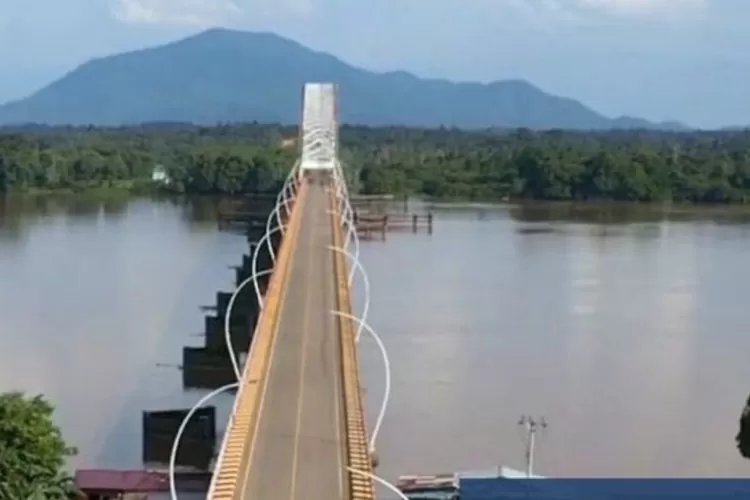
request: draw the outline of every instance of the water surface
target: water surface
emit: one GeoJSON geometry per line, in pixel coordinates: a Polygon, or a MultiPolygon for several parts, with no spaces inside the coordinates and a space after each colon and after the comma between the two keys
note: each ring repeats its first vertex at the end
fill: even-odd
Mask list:
{"type": "MultiPolygon", "coordinates": [[[[371,243],[362,248],[373,291],[371,320],[388,345],[394,377],[393,397],[379,446],[384,476],[393,477],[405,472],[424,473],[487,468],[499,464],[523,468],[523,443],[517,421],[522,413],[545,417],[550,425],[537,444],[536,473],[560,476],[746,476],[750,465],[738,456],[733,440],[750,383],[747,286],[750,281],[750,228],[745,211],[673,209],[667,217],[657,209],[633,211],[616,206],[587,210],[543,204],[528,208],[471,209],[438,212],[434,235],[389,235],[386,243],[371,243]]],[[[382,368],[374,346],[363,351],[372,423],[382,388],[382,368]]]]}
{"type": "MultiPolygon", "coordinates": [[[[390,234],[385,242],[362,242],[361,253],[372,285],[371,322],[388,346],[393,372],[393,395],[378,447],[383,476],[477,469],[503,464],[523,468],[523,450],[518,418],[523,413],[546,417],[549,426],[537,445],[537,473],[558,476],[745,476],[750,468],[733,447],[738,417],[750,387],[747,285],[750,281],[750,225],[744,211],[673,209],[668,217],[660,209],[635,211],[614,207],[581,210],[542,204],[531,207],[438,209],[434,235],[390,234]]],[[[233,270],[247,246],[243,237],[217,231],[213,204],[144,200],[95,201],[41,198],[0,204],[0,390],[19,389],[47,394],[58,407],[57,417],[69,441],[81,449],[75,466],[139,467],[141,412],[193,404],[203,393],[182,391],[180,373],[173,366],[180,363],[181,346],[202,343],[203,313],[198,306],[213,303],[216,290],[233,288],[233,270]]],[[[373,425],[383,388],[383,367],[376,346],[365,338],[361,355],[368,400],[369,425],[373,425]]],[[[219,421],[225,421],[228,400],[219,401],[219,421]]],[[[357,302],[362,305],[362,282],[357,283],[357,302]]]]}
{"type": "MultiPolygon", "coordinates": [[[[247,247],[244,238],[216,231],[216,223],[205,219],[205,205],[145,200],[77,200],[67,197],[5,200],[0,218],[0,349],[0,390],[21,390],[46,394],[57,406],[57,418],[67,439],[81,450],[74,466],[103,468],[140,467],[141,447],[141,411],[191,406],[205,393],[199,391],[183,392],[179,370],[182,345],[202,345],[203,313],[198,306],[214,304],[217,289],[232,290],[234,273],[228,266],[237,264],[247,247]]],[[[221,421],[226,419],[227,400],[219,401],[221,421]]]]}

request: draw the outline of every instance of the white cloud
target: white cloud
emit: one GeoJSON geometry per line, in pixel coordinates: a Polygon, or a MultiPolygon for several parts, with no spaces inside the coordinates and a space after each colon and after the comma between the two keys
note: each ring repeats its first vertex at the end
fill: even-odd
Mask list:
{"type": "Polygon", "coordinates": [[[631,16],[657,15],[678,16],[684,14],[692,14],[701,9],[705,6],[705,0],[556,0],[561,4],[567,4],[572,7],[598,11],[604,13],[631,16]]]}
{"type": "Polygon", "coordinates": [[[230,19],[242,11],[234,0],[118,0],[114,10],[115,16],[121,21],[131,23],[160,24],[175,24],[199,26],[214,26],[230,19]]]}
{"type": "MultiPolygon", "coordinates": [[[[507,0],[501,5],[508,8],[502,11],[502,16],[507,19],[511,16],[522,22],[523,28],[532,28],[545,32],[553,33],[573,30],[590,29],[604,30],[613,29],[629,29],[636,25],[641,26],[650,25],[658,30],[665,26],[691,26],[709,19],[708,0],[507,0]]],[[[472,0],[481,4],[490,12],[497,7],[491,0],[472,0]]]]}

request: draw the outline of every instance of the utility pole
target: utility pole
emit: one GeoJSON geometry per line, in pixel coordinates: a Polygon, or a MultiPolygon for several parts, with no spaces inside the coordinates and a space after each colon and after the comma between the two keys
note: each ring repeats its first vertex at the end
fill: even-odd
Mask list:
{"type": "Polygon", "coordinates": [[[543,416],[538,420],[530,416],[522,415],[518,423],[525,431],[524,442],[525,446],[526,472],[527,478],[530,478],[533,474],[534,451],[536,442],[536,434],[539,429],[546,429],[547,424],[543,416]]]}

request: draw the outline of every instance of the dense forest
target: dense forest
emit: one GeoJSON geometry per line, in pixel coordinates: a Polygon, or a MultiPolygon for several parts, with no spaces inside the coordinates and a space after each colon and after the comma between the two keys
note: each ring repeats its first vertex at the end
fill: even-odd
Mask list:
{"type": "MultiPolygon", "coordinates": [[[[416,194],[441,199],[492,200],[524,198],[562,200],[594,200],[728,202],[750,202],[750,131],[681,133],[624,131],[582,133],[561,131],[534,132],[529,130],[472,132],[449,129],[374,128],[346,126],[341,128],[341,157],[354,188],[366,193],[416,194]]],[[[0,130],[0,191],[106,188],[132,188],[152,186],[153,169],[162,168],[170,178],[169,190],[188,193],[225,193],[274,192],[296,159],[297,128],[255,124],[219,126],[208,128],[177,124],[155,124],[124,128],[29,128],[0,130]]]]}

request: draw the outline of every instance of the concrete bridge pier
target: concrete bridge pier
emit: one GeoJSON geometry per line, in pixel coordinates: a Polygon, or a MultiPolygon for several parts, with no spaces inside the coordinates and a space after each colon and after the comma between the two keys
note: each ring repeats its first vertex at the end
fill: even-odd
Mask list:
{"type": "MultiPolygon", "coordinates": [[[[183,380],[185,387],[204,388],[214,389],[235,380],[226,345],[225,324],[228,305],[234,291],[228,292],[218,291],[216,297],[215,313],[206,315],[204,336],[205,340],[205,347],[184,347],[183,352],[183,380]]],[[[267,218],[271,208],[262,211],[245,212],[248,218],[242,222],[246,224],[246,233],[249,244],[249,252],[243,255],[240,265],[235,267],[235,288],[252,276],[253,272],[252,264],[254,255],[258,252],[256,270],[260,272],[273,267],[273,262],[266,240],[259,245],[266,231],[267,218]]],[[[259,306],[254,286],[248,282],[239,293],[234,303],[230,320],[230,339],[237,357],[248,352],[259,313],[259,306]]],[[[258,285],[261,295],[264,295],[270,279],[270,274],[258,277],[258,285]]],[[[283,234],[278,231],[269,240],[278,254],[283,234]]]]}
{"type": "Polygon", "coordinates": [[[236,380],[226,350],[220,351],[204,347],[185,346],[183,350],[183,363],[182,375],[183,389],[216,389],[236,380]]]}
{"type": "MultiPolygon", "coordinates": [[[[246,353],[249,349],[253,330],[255,325],[257,313],[252,315],[248,314],[233,314],[230,320],[230,337],[235,353],[246,353]]],[[[206,348],[219,352],[223,352],[227,354],[225,332],[225,316],[205,316],[205,344],[206,348]]]]}
{"type": "MultiPolygon", "coordinates": [[[[248,221],[246,233],[247,241],[251,244],[256,244],[263,238],[266,233],[267,224],[267,220],[260,221],[256,219],[257,220],[248,221]]],[[[270,238],[274,244],[274,248],[277,248],[282,236],[281,231],[274,231],[270,238]]],[[[278,221],[273,220],[271,228],[275,228],[278,221]]]]}

